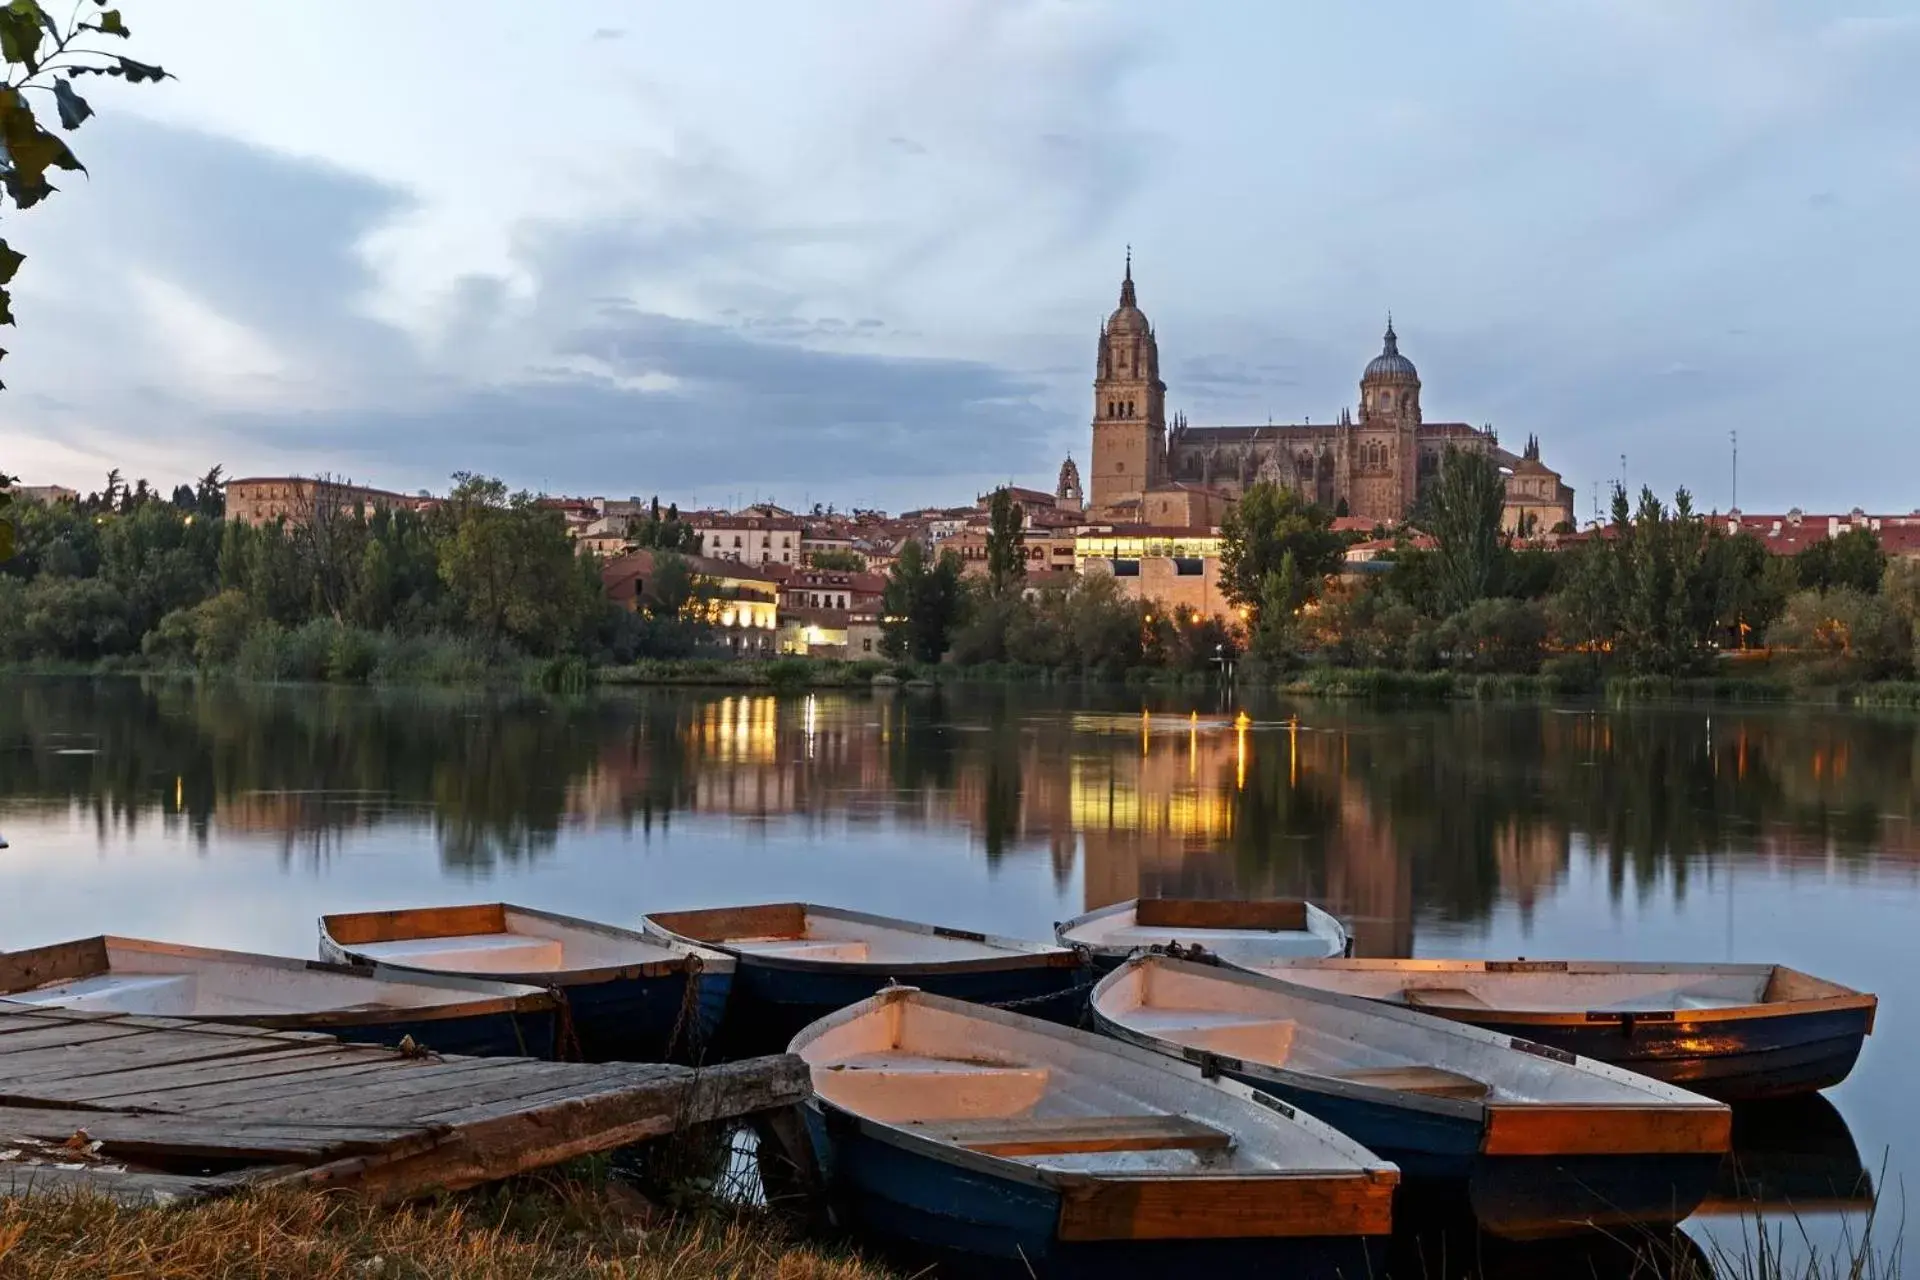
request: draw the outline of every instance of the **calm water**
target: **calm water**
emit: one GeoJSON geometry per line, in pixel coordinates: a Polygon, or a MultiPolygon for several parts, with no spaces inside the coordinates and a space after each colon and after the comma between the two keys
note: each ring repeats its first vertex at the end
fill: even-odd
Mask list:
{"type": "Polygon", "coordinates": [[[1861,1160],[1894,1201],[1905,1169],[1920,1170],[1920,1124],[1907,1066],[1920,1056],[1920,718],[1796,709],[1450,707],[1384,711],[1322,703],[1223,703],[1217,695],[1008,691],[792,696],[666,691],[562,701],[506,696],[0,679],[0,833],[0,947],[25,947],[103,931],[310,956],[319,912],[496,897],[622,923],[649,909],[802,897],[997,932],[1045,937],[1055,920],[1138,894],[1308,894],[1354,922],[1359,955],[1559,956],[1781,962],[1881,994],[1880,1023],[1853,1078],[1829,1095],[1838,1112],[1797,1114],[1763,1140],[1798,1152],[1752,1156],[1808,1197],[1861,1160]]]}

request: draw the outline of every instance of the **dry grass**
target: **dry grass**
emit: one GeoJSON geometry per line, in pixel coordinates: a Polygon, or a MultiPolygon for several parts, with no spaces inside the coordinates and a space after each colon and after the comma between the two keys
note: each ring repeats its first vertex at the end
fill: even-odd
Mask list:
{"type": "Polygon", "coordinates": [[[299,1192],[247,1195],[185,1207],[132,1210],[80,1197],[0,1201],[0,1276],[8,1280],[550,1280],[685,1280],[722,1276],[738,1280],[882,1280],[889,1274],[847,1254],[795,1242],[774,1216],[762,1212],[668,1215],[617,1182],[555,1176],[398,1208],[377,1206],[349,1196],[299,1192]]]}

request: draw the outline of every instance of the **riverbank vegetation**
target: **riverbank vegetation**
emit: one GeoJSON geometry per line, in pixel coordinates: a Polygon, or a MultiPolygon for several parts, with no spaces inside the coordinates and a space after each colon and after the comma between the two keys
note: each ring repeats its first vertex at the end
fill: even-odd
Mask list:
{"type": "Polygon", "coordinates": [[[15,1280],[90,1280],[113,1275],[149,1280],[227,1280],[238,1277],[309,1280],[698,1280],[721,1276],[747,1280],[877,1280],[890,1274],[842,1250],[801,1243],[768,1211],[714,1209],[673,1216],[617,1182],[576,1174],[557,1174],[405,1206],[382,1206],[357,1197],[304,1192],[244,1195],[185,1206],[129,1210],[92,1198],[0,1199],[0,1274],[15,1280]]]}

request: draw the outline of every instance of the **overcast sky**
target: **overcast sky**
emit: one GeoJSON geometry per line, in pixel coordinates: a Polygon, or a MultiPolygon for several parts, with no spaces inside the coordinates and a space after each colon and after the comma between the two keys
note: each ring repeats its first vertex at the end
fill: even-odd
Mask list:
{"type": "Polygon", "coordinates": [[[1493,424],[1511,445],[1534,433],[1590,511],[1594,486],[1618,474],[1725,509],[1736,428],[1744,509],[1920,507],[1920,75],[1920,11],[1908,0],[1369,0],[1368,4],[934,0],[581,4],[127,0],[132,52],[179,76],[160,86],[87,85],[99,114],[74,139],[92,174],[5,227],[24,252],[0,400],[0,469],[92,489],[110,465],[169,484],[222,462],[231,474],[323,470],[390,487],[439,489],[461,468],[556,492],[888,506],[965,500],[1002,479],[1049,487],[1062,455],[1087,456],[1094,344],[1131,241],[1141,302],[1158,329],[1170,407],[1198,423],[1327,420],[1351,403],[1388,311],[1422,376],[1427,417],[1493,424]]]}

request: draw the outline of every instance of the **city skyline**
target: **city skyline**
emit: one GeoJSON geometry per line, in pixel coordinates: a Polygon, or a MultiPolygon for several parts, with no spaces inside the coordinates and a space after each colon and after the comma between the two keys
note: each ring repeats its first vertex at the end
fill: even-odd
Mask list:
{"type": "Polygon", "coordinates": [[[1203,421],[1329,421],[1352,402],[1352,363],[1392,310],[1408,351],[1433,372],[1431,416],[1490,422],[1509,442],[1539,435],[1590,515],[1597,486],[1625,477],[1724,511],[1732,499],[1731,432],[1739,431],[1742,507],[1906,511],[1913,450],[1883,379],[1920,337],[1893,266],[1909,257],[1901,214],[1920,187],[1920,113],[1898,70],[1920,47],[1920,20],[1894,6],[1621,5],[1546,12],[1500,4],[1326,12],[1058,3],[843,7],[825,19],[767,8],[721,32],[694,16],[589,3],[536,33],[485,3],[451,29],[425,4],[394,5],[377,48],[314,17],[215,3],[130,13],[139,50],[181,79],[99,95],[80,150],[91,171],[9,233],[24,252],[3,398],[8,471],[86,489],[111,465],[169,487],[219,461],[232,473],[329,472],[410,491],[472,468],[547,492],[655,492],[709,505],[745,495],[902,509],[952,501],[1008,480],[1046,488],[1065,452],[1085,459],[1088,347],[1127,241],[1153,280],[1153,318],[1171,353],[1169,409],[1203,421]],[[514,94],[531,64],[563,73],[514,94]],[[339,66],[356,66],[354,94],[336,92],[339,66]]]}

